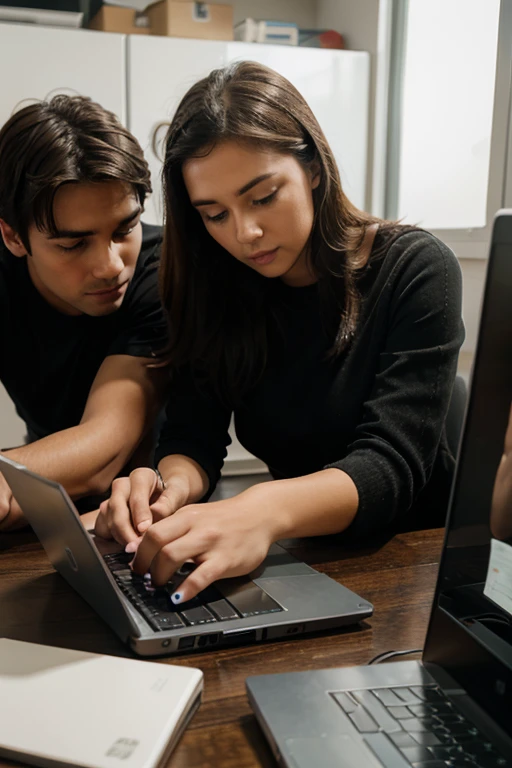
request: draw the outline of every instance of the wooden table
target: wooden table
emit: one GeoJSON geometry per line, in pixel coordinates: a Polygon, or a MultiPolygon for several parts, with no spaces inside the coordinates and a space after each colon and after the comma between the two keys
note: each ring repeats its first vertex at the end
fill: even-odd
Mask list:
{"type": "MultiPolygon", "coordinates": [[[[203,670],[205,687],[202,704],[169,762],[170,768],[275,768],[275,763],[249,707],[244,688],[245,677],[255,674],[315,669],[367,663],[372,657],[387,650],[420,648],[424,642],[442,542],[442,530],[432,530],[397,535],[380,546],[365,550],[343,550],[335,538],[284,542],[285,546],[298,557],[347,586],[374,604],[375,616],[356,628],[313,636],[198,654],[184,655],[159,661],[198,667],[203,670]]],[[[132,655],[89,607],[52,568],[37,540],[31,533],[0,535],[0,636],[96,652],[127,656],[132,655]]],[[[0,766],[11,765],[0,761],[0,766]]]]}

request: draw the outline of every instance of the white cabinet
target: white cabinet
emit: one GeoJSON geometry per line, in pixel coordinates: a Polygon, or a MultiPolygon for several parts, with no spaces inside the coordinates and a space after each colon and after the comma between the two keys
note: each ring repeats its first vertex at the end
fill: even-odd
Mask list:
{"type": "Polygon", "coordinates": [[[55,92],[71,92],[88,96],[116,114],[124,124],[126,120],[126,93],[125,36],[85,30],[47,28],[24,25],[0,24],[0,71],[2,75],[2,97],[0,103],[0,125],[4,124],[18,104],[24,100],[42,99],[55,92]]]}
{"type": "Polygon", "coordinates": [[[307,100],[326,135],[335,155],[347,195],[359,207],[364,208],[368,131],[369,73],[369,54],[361,52],[303,48],[157,37],[132,36],[128,38],[128,126],[141,143],[151,168],[154,193],[146,208],[148,222],[161,223],[162,212],[160,174],[161,162],[152,149],[153,133],[159,124],[170,121],[181,98],[192,84],[215,68],[223,66],[235,60],[253,60],[267,65],[288,78],[307,100]]]}
{"type": "MultiPolygon", "coordinates": [[[[160,175],[162,165],[158,155],[152,149],[153,137],[158,126],[169,122],[183,96],[195,82],[208,74],[211,70],[224,64],[226,43],[207,40],[203,41],[153,36],[128,36],[127,41],[128,83],[128,127],[140,142],[149,163],[154,193],[146,202],[144,220],[150,223],[161,223],[163,214],[160,175]]],[[[165,128],[158,132],[158,138],[165,136],[165,128]]]]}

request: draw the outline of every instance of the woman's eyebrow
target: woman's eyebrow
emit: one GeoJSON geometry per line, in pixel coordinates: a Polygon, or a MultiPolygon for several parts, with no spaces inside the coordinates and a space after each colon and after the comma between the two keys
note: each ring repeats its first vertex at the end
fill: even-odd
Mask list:
{"type": "MultiPolygon", "coordinates": [[[[248,182],[235,193],[237,197],[241,196],[258,184],[263,181],[268,179],[275,175],[274,173],[265,173],[267,174],[262,174],[254,178],[248,182]]],[[[199,200],[190,201],[194,207],[199,207],[209,205],[217,204],[217,200],[204,200],[199,200]]]]}

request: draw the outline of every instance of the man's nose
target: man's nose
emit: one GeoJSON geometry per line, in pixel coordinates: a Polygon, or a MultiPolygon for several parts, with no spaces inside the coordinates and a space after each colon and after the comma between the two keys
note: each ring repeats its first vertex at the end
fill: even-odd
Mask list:
{"type": "Polygon", "coordinates": [[[124,267],[124,263],[121,256],[119,247],[117,243],[110,243],[107,247],[103,248],[96,256],[92,271],[93,276],[97,279],[107,280],[111,280],[117,277],[122,271],[124,267]]]}

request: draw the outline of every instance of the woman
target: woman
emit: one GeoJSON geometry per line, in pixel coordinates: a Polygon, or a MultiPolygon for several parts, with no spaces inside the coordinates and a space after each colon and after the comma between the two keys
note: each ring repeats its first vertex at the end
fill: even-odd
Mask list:
{"type": "Polygon", "coordinates": [[[452,252],[429,233],[374,218],[352,206],[342,190],[334,158],[318,124],[302,97],[285,78],[258,64],[245,62],[214,72],[191,88],[180,104],[167,135],[163,175],[166,205],[165,243],[161,277],[171,334],[167,358],[174,376],[156,460],[159,473],[143,468],[114,483],[111,500],[100,508],[96,531],[138,550],[132,566],[140,574],[150,570],[155,583],[165,583],[182,563],[192,558],[198,565],[173,596],[175,604],[188,600],[217,578],[247,574],[263,560],[271,543],[281,538],[345,533],[363,542],[370,534],[401,522],[419,525],[424,507],[442,523],[453,466],[443,431],[462,338],[460,270],[452,252]],[[219,479],[232,411],[240,443],[267,464],[275,480],[255,486],[230,499],[202,505],[219,479]]]}

